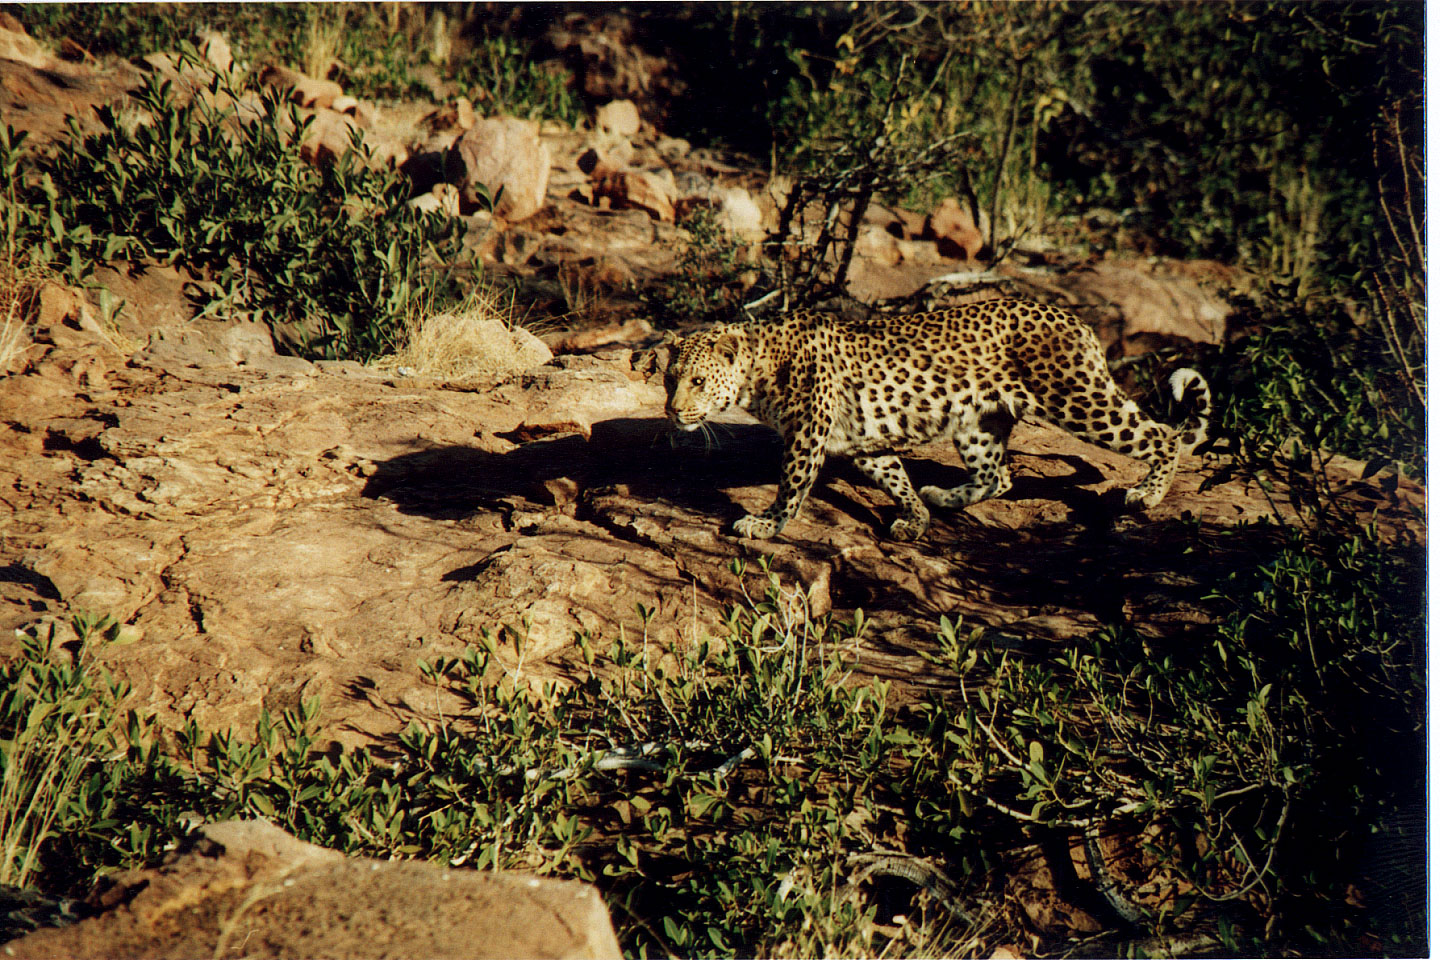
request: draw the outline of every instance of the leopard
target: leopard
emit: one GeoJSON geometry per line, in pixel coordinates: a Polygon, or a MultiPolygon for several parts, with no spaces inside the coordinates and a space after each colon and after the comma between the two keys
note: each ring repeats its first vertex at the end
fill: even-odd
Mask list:
{"type": "Polygon", "coordinates": [[[1212,396],[1206,379],[1191,367],[1174,370],[1167,383],[1185,418],[1177,427],[1153,420],[1116,383],[1094,330],[1067,308],[1023,299],[989,299],[921,313],[857,318],[799,309],[779,318],[718,323],[682,338],[671,336],[656,349],[651,363],[664,372],[666,418],[679,432],[701,429],[724,410],[737,405],[780,434],[783,444],[781,473],[774,502],[762,512],[743,516],[732,527],[741,538],[766,540],[779,534],[804,504],[828,455],[848,457],[864,476],[895,499],[900,511],[888,530],[895,540],[916,541],[930,527],[930,508],[954,509],[1006,494],[1013,482],[1004,456],[1013,425],[1027,415],[1148,465],[1147,475],[1124,495],[1125,510],[1157,507],[1172,486],[1181,457],[1207,440],[1212,396]],[[922,486],[917,493],[899,456],[919,446],[949,438],[969,476],[955,487],[922,486]]]}

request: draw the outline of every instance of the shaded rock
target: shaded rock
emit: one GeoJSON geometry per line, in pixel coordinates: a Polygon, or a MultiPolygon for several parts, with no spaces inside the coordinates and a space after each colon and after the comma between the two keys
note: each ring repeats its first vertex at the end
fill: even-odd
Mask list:
{"type": "Polygon", "coordinates": [[[669,61],[663,57],[647,53],[637,39],[633,25],[626,14],[618,12],[573,11],[552,21],[545,34],[546,40],[576,76],[583,94],[592,100],[633,98],[653,103],[656,96],[674,92],[680,84],[669,61]]]}
{"type": "Polygon", "coordinates": [[[984,237],[970,213],[954,197],[946,197],[925,219],[922,236],[933,240],[940,255],[948,258],[975,261],[984,245],[984,237]]]}
{"type": "Polygon", "coordinates": [[[462,179],[459,185],[462,211],[468,213],[493,201],[495,214],[511,222],[521,221],[537,212],[544,205],[551,164],[549,147],[540,141],[538,123],[505,116],[478,120],[457,142],[453,150],[459,161],[462,179]]]}
{"type": "Polygon", "coordinates": [[[579,882],[542,879],[521,874],[457,870],[426,863],[355,859],[300,841],[264,821],[230,821],[203,826],[189,851],[167,866],[121,874],[97,900],[102,912],[68,928],[40,930],[5,945],[7,955],[19,958],[210,957],[304,958],[322,956],[360,958],[403,956],[437,958],[619,958],[619,947],[604,905],[595,889],[579,882]]]}

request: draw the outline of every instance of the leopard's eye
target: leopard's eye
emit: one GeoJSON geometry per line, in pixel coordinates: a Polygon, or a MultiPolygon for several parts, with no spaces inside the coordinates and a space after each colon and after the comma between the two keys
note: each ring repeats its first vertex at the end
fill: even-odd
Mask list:
{"type": "Polygon", "coordinates": [[[691,386],[695,388],[703,388],[705,383],[705,378],[702,376],[692,376],[690,380],[691,386]]]}

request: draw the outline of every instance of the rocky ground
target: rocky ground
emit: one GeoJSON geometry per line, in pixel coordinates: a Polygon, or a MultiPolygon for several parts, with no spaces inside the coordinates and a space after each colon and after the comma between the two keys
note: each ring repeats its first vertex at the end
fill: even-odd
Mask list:
{"type": "MultiPolygon", "coordinates": [[[[773,435],[739,415],[713,445],[671,437],[662,418],[663,391],[631,364],[650,332],[626,291],[674,269],[677,205],[712,203],[737,239],[751,241],[766,224],[765,177],[663,135],[620,106],[581,131],[520,130],[544,163],[530,209],[464,214],[491,269],[564,299],[563,279],[589,296],[589,312],[547,331],[554,359],[490,380],[448,381],[278,355],[265,328],[192,319],[181,274],[157,267],[100,271],[126,306],[116,328],[97,323],[92,294],[50,287],[23,364],[0,381],[0,657],[14,652],[13,628],[86,610],[114,615],[127,629],[99,658],[132,684],[137,705],[173,730],[192,718],[202,729],[249,728],[263,706],[273,713],[319,696],[327,736],[346,745],[383,743],[410,719],[458,709],[423,682],[416,661],[456,653],[487,631],[514,624],[526,639],[507,664],[535,681],[570,676],[574,633],[639,636],[638,603],[655,608],[649,641],[685,643],[712,630],[742,588],[726,564],[765,556],[817,615],[863,610],[873,623],[862,639],[865,670],[893,680],[901,698],[939,682],[922,658],[942,614],[1018,644],[1061,644],[1118,620],[1166,637],[1206,630],[1208,588],[1269,535],[1245,524],[1272,514],[1264,492],[1236,481],[1199,492],[1210,465],[1190,457],[1166,502],[1146,514],[1120,514],[1118,491],[1144,474],[1140,465],[1039,424],[1021,423],[1013,438],[1014,488],[1003,498],[937,518],[918,544],[886,539],[894,506],[843,463],[829,467],[802,514],[774,543],[741,542],[726,531],[742,511],[761,509],[773,495],[780,454],[773,435]]],[[[1217,343],[1226,335],[1223,267],[1101,260],[1057,265],[1040,256],[1003,272],[1012,289],[1074,304],[1095,320],[1119,354],[1179,339],[1217,343]]],[[[876,208],[851,288],[861,300],[966,286],[973,251],[914,218],[876,208]]],[[[53,136],[62,117],[119,95],[139,68],[36,61],[13,43],[0,51],[4,121],[53,136]]],[[[429,119],[398,140],[391,160],[415,164],[489,124],[455,103],[391,108],[429,119]]],[[[1412,524],[1425,491],[1336,465],[1337,480],[1384,524],[1412,524]]],[[[916,483],[956,484],[961,470],[952,450],[932,448],[911,458],[916,483]]],[[[457,203],[441,183],[424,202],[457,203]]]]}

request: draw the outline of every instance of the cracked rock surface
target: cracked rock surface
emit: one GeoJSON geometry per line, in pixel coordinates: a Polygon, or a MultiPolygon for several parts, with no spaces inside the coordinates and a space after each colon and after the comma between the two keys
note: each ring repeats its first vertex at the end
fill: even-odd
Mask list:
{"type": "MultiPolygon", "coordinates": [[[[780,451],[775,435],[739,414],[705,438],[673,439],[662,418],[662,389],[632,370],[628,351],[564,357],[506,381],[461,384],[381,377],[359,368],[233,360],[212,351],[122,355],[99,336],[61,323],[42,338],[49,352],[25,374],[0,379],[0,640],[13,646],[12,628],[86,609],[128,623],[131,642],[102,650],[102,660],[131,683],[138,704],[173,730],[192,718],[204,729],[249,729],[262,706],[276,712],[318,695],[328,735],[349,746],[385,738],[412,718],[458,708],[423,683],[416,661],[456,653],[508,624],[523,637],[519,650],[502,643],[500,656],[532,680],[567,678],[580,630],[605,640],[641,636],[637,604],[655,608],[647,641],[684,643],[718,628],[724,606],[744,596],[729,561],[764,556],[814,615],[863,610],[872,623],[862,639],[862,668],[895,681],[902,700],[936,682],[923,658],[942,614],[1014,644],[1063,644],[1112,623],[1171,638],[1203,630],[1213,617],[1204,594],[1239,561],[1266,549],[1273,532],[1246,524],[1271,513],[1263,492],[1234,482],[1199,493],[1206,467],[1189,459],[1167,501],[1147,514],[1121,514],[1118,491],[1144,474],[1141,465],[1037,423],[1021,423],[1011,445],[1015,487],[1005,498],[937,516],[919,543],[898,543],[885,537],[895,506],[842,461],[829,464],[805,509],[775,541],[742,541],[727,532],[742,511],[762,509],[774,494],[780,451]]],[[[1421,487],[1361,479],[1355,464],[1339,480],[1384,525],[1406,523],[1424,499],[1421,487]]],[[[916,483],[957,483],[962,474],[952,450],[920,449],[908,462],[916,483]]]]}

